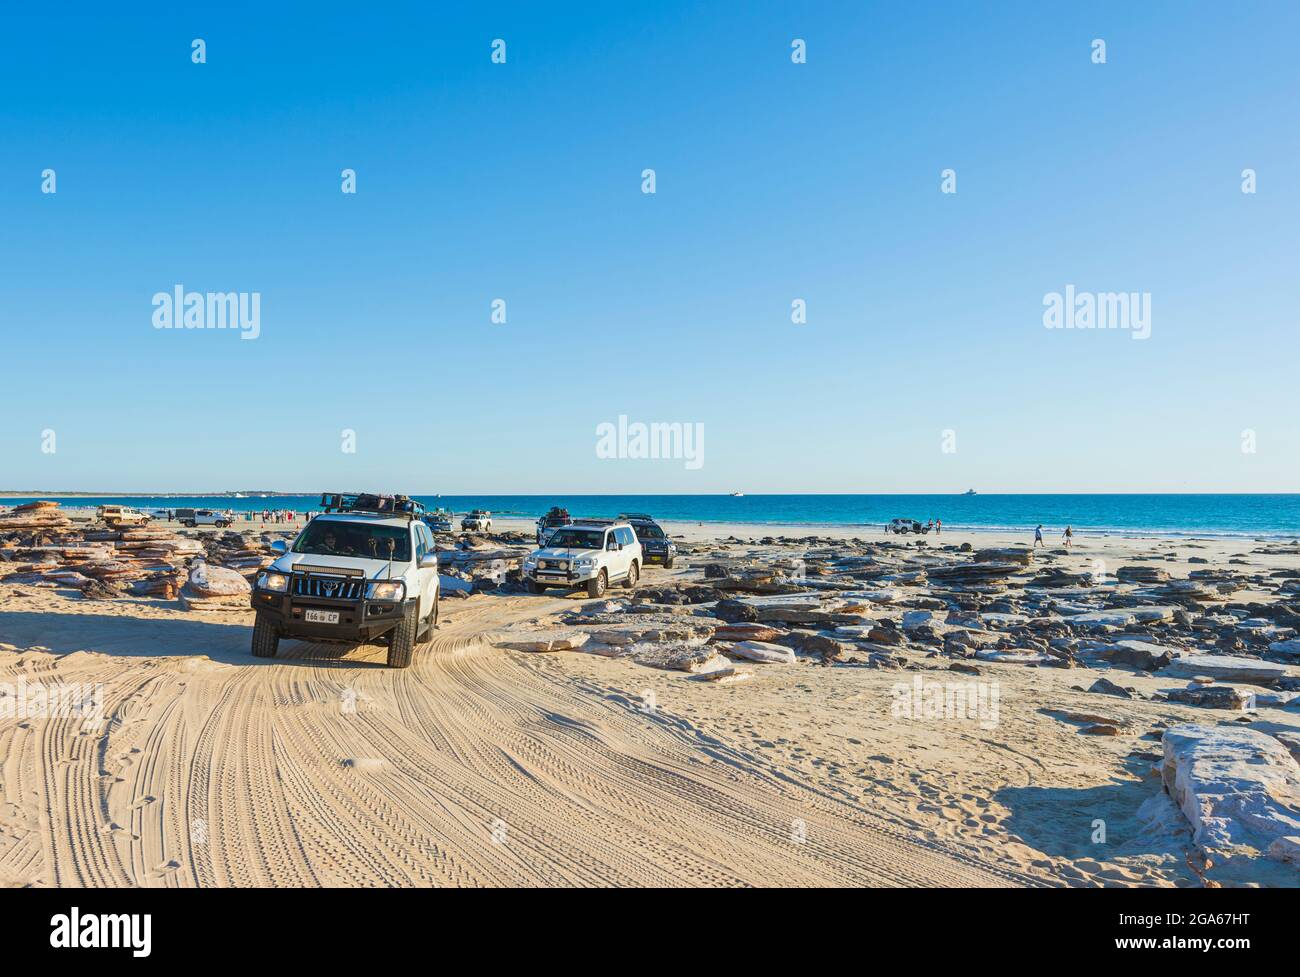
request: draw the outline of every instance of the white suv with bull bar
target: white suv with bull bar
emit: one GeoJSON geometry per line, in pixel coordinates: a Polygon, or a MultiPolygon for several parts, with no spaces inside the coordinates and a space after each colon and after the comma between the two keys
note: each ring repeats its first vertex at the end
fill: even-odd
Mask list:
{"type": "Polygon", "coordinates": [[[603,520],[576,520],[551,532],[544,546],[532,552],[523,562],[522,570],[528,591],[539,594],[549,587],[572,589],[585,587],[589,597],[602,597],[610,585],[619,581],[629,590],[637,583],[644,560],[641,545],[631,525],[627,521],[603,520]]]}

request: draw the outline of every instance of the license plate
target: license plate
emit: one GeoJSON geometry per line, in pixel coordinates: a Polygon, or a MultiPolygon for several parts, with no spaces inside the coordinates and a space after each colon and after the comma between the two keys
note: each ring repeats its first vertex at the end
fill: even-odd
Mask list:
{"type": "Polygon", "coordinates": [[[304,618],[307,623],[338,624],[340,616],[339,612],[309,609],[304,611],[304,618]]]}

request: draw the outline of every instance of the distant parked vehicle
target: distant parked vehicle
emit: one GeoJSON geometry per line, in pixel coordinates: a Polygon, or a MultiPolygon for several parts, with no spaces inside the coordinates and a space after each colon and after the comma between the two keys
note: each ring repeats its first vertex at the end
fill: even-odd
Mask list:
{"type": "Polygon", "coordinates": [[[492,521],[490,512],[475,509],[466,515],[461,522],[461,530],[468,531],[487,532],[491,527],[492,521]]]}
{"type": "Polygon", "coordinates": [[[453,532],[452,513],[445,509],[439,508],[423,516],[423,520],[429,528],[435,532],[453,532]]]}
{"type": "Polygon", "coordinates": [[[219,528],[225,528],[231,526],[231,520],[225,513],[204,509],[177,509],[175,519],[188,528],[194,528],[198,526],[209,525],[219,528]]]}
{"type": "Polygon", "coordinates": [[[136,509],[120,505],[101,505],[97,511],[98,518],[111,528],[117,528],[148,525],[151,517],[136,509]]]}
{"type": "Polygon", "coordinates": [[[922,534],[928,534],[930,527],[916,520],[897,518],[890,521],[886,526],[886,533],[903,534],[911,533],[922,534]]]}
{"type": "Polygon", "coordinates": [[[546,540],[554,530],[572,524],[573,521],[567,509],[558,506],[552,508],[544,515],[537,520],[536,541],[539,546],[545,545],[546,540]]]}
{"type": "Polygon", "coordinates": [[[619,520],[626,520],[632,527],[641,545],[645,563],[659,562],[667,569],[673,568],[677,549],[676,544],[671,541],[658,523],[647,513],[624,513],[619,516],[619,520]]]}

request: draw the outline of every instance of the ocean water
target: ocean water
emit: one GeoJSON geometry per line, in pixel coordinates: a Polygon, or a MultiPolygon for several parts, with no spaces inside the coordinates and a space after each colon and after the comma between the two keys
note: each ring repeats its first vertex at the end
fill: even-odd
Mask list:
{"type": "MultiPolygon", "coordinates": [[[[1300,537],[1300,494],[1155,494],[1105,495],[1083,494],[1021,495],[748,495],[741,497],[706,495],[547,495],[417,496],[431,508],[442,506],[458,513],[481,507],[501,516],[538,516],[554,504],[566,507],[574,516],[609,517],[624,512],[647,512],[659,519],[707,523],[794,524],[810,526],[862,526],[873,531],[892,518],[941,519],[947,529],[1030,530],[1040,522],[1049,530],[1071,525],[1076,529],[1128,534],[1261,536],[1287,538],[1300,537]]],[[[227,496],[179,496],[47,497],[73,507],[116,503],[145,508],[191,507],[253,511],[270,508],[310,511],[318,507],[319,495],[240,499],[227,496]]],[[[0,498],[0,504],[17,504],[31,499],[0,498]]]]}

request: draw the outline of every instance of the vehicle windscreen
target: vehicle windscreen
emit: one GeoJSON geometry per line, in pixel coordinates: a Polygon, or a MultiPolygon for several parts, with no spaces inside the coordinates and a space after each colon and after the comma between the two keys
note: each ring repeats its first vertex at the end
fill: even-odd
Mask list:
{"type": "Polygon", "coordinates": [[[359,557],[385,560],[410,561],[410,536],[407,528],[317,519],[308,524],[293,545],[293,552],[314,555],[359,557]]]}
{"type": "Polygon", "coordinates": [[[664,534],[661,528],[656,525],[639,524],[635,524],[633,528],[638,538],[643,540],[648,539],[660,539],[664,538],[664,534]]]}
{"type": "Polygon", "coordinates": [[[593,549],[601,549],[603,545],[603,532],[599,530],[587,530],[562,528],[551,534],[546,546],[560,548],[593,549]]]}

